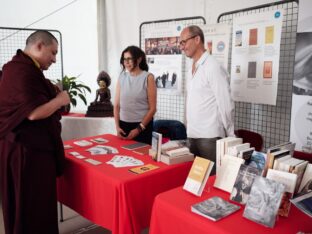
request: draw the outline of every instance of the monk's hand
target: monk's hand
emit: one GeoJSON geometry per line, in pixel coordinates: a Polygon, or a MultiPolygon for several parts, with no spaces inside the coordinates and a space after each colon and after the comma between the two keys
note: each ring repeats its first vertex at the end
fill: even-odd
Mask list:
{"type": "Polygon", "coordinates": [[[61,92],[57,94],[56,99],[60,106],[62,106],[66,105],[70,103],[70,99],[69,95],[67,91],[61,91],[61,92]]]}

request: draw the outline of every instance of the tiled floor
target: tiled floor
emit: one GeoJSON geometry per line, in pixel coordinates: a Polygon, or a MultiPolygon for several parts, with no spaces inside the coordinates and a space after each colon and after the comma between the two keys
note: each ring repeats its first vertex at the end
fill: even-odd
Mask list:
{"type": "MultiPolygon", "coordinates": [[[[92,223],[88,220],[84,218],[69,208],[65,206],[63,206],[63,216],[64,220],[63,222],[59,222],[59,228],[60,234],[109,234],[112,232],[108,230],[96,225],[92,223]]],[[[1,196],[0,199],[0,234],[4,234],[4,228],[2,212],[1,201],[1,196]]],[[[148,234],[148,229],[144,229],[141,234],[148,234]]]]}
{"type": "MultiPolygon", "coordinates": [[[[64,221],[63,222],[59,222],[59,228],[60,234],[107,234],[111,233],[110,231],[96,225],[92,223],[78,214],[72,210],[65,206],[63,206],[64,217],[64,221]]],[[[3,221],[2,208],[0,204],[0,234],[4,234],[4,226],[3,221]]],[[[0,203],[1,205],[1,201],[0,199],[0,203]]]]}

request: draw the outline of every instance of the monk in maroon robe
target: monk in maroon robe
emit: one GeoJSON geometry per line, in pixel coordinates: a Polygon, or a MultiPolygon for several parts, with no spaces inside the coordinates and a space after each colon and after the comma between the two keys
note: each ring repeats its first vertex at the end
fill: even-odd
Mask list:
{"type": "Polygon", "coordinates": [[[37,234],[41,233],[50,234],[58,233],[57,208],[56,185],[56,176],[61,174],[64,166],[64,149],[60,135],[61,131],[59,108],[69,103],[69,97],[66,91],[57,93],[52,83],[44,77],[42,70],[47,70],[51,64],[56,62],[56,57],[58,46],[57,39],[49,32],[40,30],[33,33],[28,37],[24,51],[18,50],[12,60],[3,66],[0,87],[0,179],[4,221],[6,234],[37,234]]]}

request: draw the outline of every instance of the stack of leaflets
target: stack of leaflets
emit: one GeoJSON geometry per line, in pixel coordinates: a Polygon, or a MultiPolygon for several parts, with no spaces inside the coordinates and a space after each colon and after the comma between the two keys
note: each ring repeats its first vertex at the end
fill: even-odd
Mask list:
{"type": "Polygon", "coordinates": [[[68,153],[75,157],[79,159],[83,159],[86,158],[86,157],[77,152],[73,151],[68,153]]]}
{"type": "Polygon", "coordinates": [[[122,155],[116,155],[109,161],[105,163],[110,164],[117,168],[125,167],[129,167],[143,165],[145,164],[142,161],[137,159],[130,156],[122,155]]]}
{"type": "Polygon", "coordinates": [[[99,137],[100,138],[96,138],[89,140],[95,143],[102,144],[103,144],[108,142],[109,141],[103,138],[99,137]]]}
{"type": "Polygon", "coordinates": [[[110,146],[98,145],[96,146],[95,146],[86,150],[87,152],[88,150],[91,154],[92,155],[98,155],[109,154],[113,154],[118,153],[118,150],[115,148],[110,146]]]}
{"type": "Polygon", "coordinates": [[[231,214],[240,209],[240,206],[231,203],[219,197],[215,196],[215,197],[210,198],[201,202],[191,206],[191,211],[202,216],[212,220],[217,221],[231,214]]]}
{"type": "Polygon", "coordinates": [[[79,146],[84,147],[92,145],[93,143],[89,141],[85,140],[79,140],[81,141],[77,141],[73,142],[74,144],[79,146]]]}
{"type": "Polygon", "coordinates": [[[281,201],[285,188],[283,184],[259,176],[255,178],[255,179],[253,184],[249,195],[247,201],[243,215],[246,218],[256,222],[265,226],[273,228],[275,223],[276,218],[281,201]]]}

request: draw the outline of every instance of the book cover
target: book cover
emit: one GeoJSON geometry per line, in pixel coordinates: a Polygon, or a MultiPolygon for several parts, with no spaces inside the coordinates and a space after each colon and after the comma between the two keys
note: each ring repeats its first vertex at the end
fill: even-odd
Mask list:
{"type": "Polygon", "coordinates": [[[304,193],[300,195],[295,198],[290,200],[297,208],[312,218],[312,189],[310,192],[304,193]]]}
{"type": "Polygon", "coordinates": [[[269,26],[265,27],[265,44],[272,44],[274,41],[274,26],[272,25],[273,26],[269,26]]]}
{"type": "Polygon", "coordinates": [[[215,163],[207,159],[199,157],[196,157],[193,163],[187,178],[183,187],[183,189],[192,193],[200,197],[202,193],[207,181],[213,167],[214,164],[215,163]]]}
{"type": "Polygon", "coordinates": [[[256,78],[257,66],[257,62],[253,61],[249,61],[251,62],[248,62],[248,76],[246,77],[251,78],[256,78]]]}
{"type": "Polygon", "coordinates": [[[242,165],[245,161],[244,159],[236,157],[229,155],[225,155],[223,160],[222,165],[219,170],[215,180],[214,187],[215,187],[228,192],[231,193],[238,173],[241,163],[242,165]]]}
{"type": "Polygon", "coordinates": [[[312,165],[310,162],[306,167],[305,171],[303,175],[299,189],[298,193],[303,193],[307,192],[312,191],[312,165]]]}
{"type": "Polygon", "coordinates": [[[152,143],[151,148],[154,153],[152,154],[152,158],[156,161],[160,161],[161,154],[162,140],[162,134],[161,134],[157,132],[153,131],[152,134],[152,143]]]}
{"type": "Polygon", "coordinates": [[[269,168],[266,178],[282,183],[285,187],[285,191],[282,198],[281,204],[279,208],[278,213],[280,216],[288,217],[289,212],[291,203],[290,204],[290,199],[293,197],[297,179],[297,175],[287,172],[270,169],[269,168]]]}
{"type": "Polygon", "coordinates": [[[268,227],[274,228],[276,217],[281,201],[284,192],[285,186],[282,184],[266,178],[258,176],[255,179],[248,197],[246,205],[244,210],[243,217],[268,227]]]}
{"type": "Polygon", "coordinates": [[[252,29],[250,29],[249,32],[249,45],[257,45],[257,39],[258,39],[257,37],[258,33],[258,29],[256,28],[252,29]]]}
{"type": "Polygon", "coordinates": [[[272,63],[274,62],[270,61],[264,61],[263,72],[263,78],[272,78],[272,63]]]}
{"type": "Polygon", "coordinates": [[[264,170],[266,165],[267,157],[267,155],[266,154],[262,152],[254,151],[251,156],[251,158],[250,160],[245,162],[245,164],[259,169],[262,170],[264,170]]]}
{"type": "Polygon", "coordinates": [[[240,209],[240,206],[231,203],[219,197],[215,196],[210,198],[199,203],[195,204],[191,206],[191,211],[202,216],[214,221],[217,221],[231,214],[240,209]]]}
{"type": "Polygon", "coordinates": [[[234,184],[233,189],[230,196],[230,200],[232,200],[241,204],[246,204],[248,196],[249,196],[252,185],[254,180],[256,176],[260,176],[262,172],[262,170],[254,167],[245,165],[246,164],[241,164],[239,171],[234,184]]]}
{"type": "Polygon", "coordinates": [[[238,157],[243,159],[248,162],[250,161],[253,153],[255,149],[254,147],[250,147],[252,148],[245,149],[240,151],[238,155],[238,157]]]}
{"type": "Polygon", "coordinates": [[[228,154],[233,156],[238,157],[240,151],[247,149],[251,148],[250,147],[250,143],[245,143],[243,144],[239,144],[228,148],[228,154]]]}
{"type": "Polygon", "coordinates": [[[145,165],[129,169],[129,171],[134,173],[137,174],[141,174],[149,171],[154,170],[159,168],[160,167],[152,164],[148,164],[146,165],[145,165]]]}

